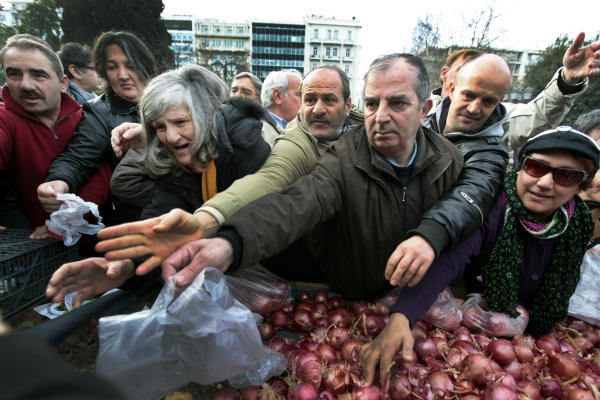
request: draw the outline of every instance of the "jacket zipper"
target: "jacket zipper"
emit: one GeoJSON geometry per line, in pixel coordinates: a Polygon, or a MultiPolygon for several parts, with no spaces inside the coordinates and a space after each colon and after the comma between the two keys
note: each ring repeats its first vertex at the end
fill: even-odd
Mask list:
{"type": "Polygon", "coordinates": [[[481,224],[484,222],[484,216],[479,206],[465,193],[461,191],[460,190],[460,195],[464,198],[472,205],[476,207],[476,208],[479,212],[481,219],[480,225],[481,224]]]}
{"type": "Polygon", "coordinates": [[[405,186],[403,186],[402,203],[405,204],[406,204],[406,199],[407,187],[405,186]]]}

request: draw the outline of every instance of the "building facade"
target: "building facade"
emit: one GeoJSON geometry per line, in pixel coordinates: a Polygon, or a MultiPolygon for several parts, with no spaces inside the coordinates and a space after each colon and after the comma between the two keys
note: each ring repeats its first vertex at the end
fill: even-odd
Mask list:
{"type": "Polygon", "coordinates": [[[361,80],[358,73],[359,63],[359,52],[360,48],[358,44],[361,25],[354,17],[350,20],[343,20],[332,18],[325,18],[313,15],[305,17],[306,33],[305,64],[307,72],[321,65],[330,65],[338,67],[349,76],[353,103],[359,104],[361,89],[361,80]]]}
{"type": "Polygon", "coordinates": [[[283,69],[297,69],[303,76],[305,72],[305,25],[301,24],[252,21],[252,72],[263,81],[270,72],[283,69]]]}
{"type": "Polygon", "coordinates": [[[251,26],[250,22],[226,22],[213,19],[197,19],[194,24],[195,32],[195,38],[196,58],[198,64],[209,68],[219,75],[227,84],[231,83],[233,76],[240,72],[249,71],[251,66],[250,61],[251,47],[250,32],[251,26]]]}
{"type": "Polygon", "coordinates": [[[168,47],[173,51],[175,66],[178,67],[196,63],[195,46],[194,19],[192,15],[168,15],[160,17],[171,37],[171,45],[168,47]]]}

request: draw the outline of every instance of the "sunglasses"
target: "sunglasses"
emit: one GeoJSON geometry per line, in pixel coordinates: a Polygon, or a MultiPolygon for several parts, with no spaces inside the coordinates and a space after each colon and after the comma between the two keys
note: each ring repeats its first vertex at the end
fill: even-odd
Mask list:
{"type": "Polygon", "coordinates": [[[522,169],[529,175],[533,177],[539,178],[545,175],[552,170],[553,181],[564,186],[569,186],[578,185],[587,178],[588,174],[586,171],[565,167],[553,167],[545,161],[534,158],[530,156],[526,156],[524,160],[522,169]]]}

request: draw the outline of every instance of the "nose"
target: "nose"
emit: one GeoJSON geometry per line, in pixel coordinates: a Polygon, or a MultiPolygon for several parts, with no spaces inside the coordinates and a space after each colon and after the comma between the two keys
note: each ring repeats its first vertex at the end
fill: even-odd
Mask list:
{"type": "Polygon", "coordinates": [[[166,137],[167,143],[171,145],[175,145],[177,142],[180,136],[179,131],[175,126],[167,126],[166,129],[166,137]]]}
{"type": "Polygon", "coordinates": [[[129,75],[127,68],[123,65],[119,67],[118,71],[118,75],[119,79],[127,79],[129,75]]]}
{"type": "Polygon", "coordinates": [[[383,103],[380,103],[377,109],[375,117],[376,117],[376,122],[379,123],[383,123],[388,121],[390,117],[389,111],[387,105],[382,102],[383,103]]]}
{"type": "Polygon", "coordinates": [[[23,74],[21,81],[20,80],[20,85],[23,90],[31,90],[35,89],[34,83],[32,78],[28,75],[30,74],[23,74]]]}
{"type": "Polygon", "coordinates": [[[537,184],[539,187],[550,188],[553,186],[554,182],[553,177],[553,172],[549,170],[546,174],[539,178],[538,179],[537,184]]]}
{"type": "Polygon", "coordinates": [[[481,100],[479,99],[474,99],[476,100],[471,101],[468,106],[467,109],[469,113],[474,114],[480,113],[479,112],[481,108],[481,100]]]}
{"type": "Polygon", "coordinates": [[[317,99],[317,100],[312,110],[313,114],[321,115],[325,113],[325,110],[324,103],[321,99],[317,99]]]}

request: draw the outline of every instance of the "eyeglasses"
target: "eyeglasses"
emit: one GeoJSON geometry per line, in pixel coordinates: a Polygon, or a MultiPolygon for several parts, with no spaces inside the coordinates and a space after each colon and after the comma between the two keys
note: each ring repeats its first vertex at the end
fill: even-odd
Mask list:
{"type": "Polygon", "coordinates": [[[523,170],[529,175],[533,177],[539,178],[545,175],[552,170],[553,181],[564,186],[570,186],[577,185],[587,178],[588,174],[586,171],[565,167],[553,167],[546,162],[527,155],[523,162],[523,170]]]}

